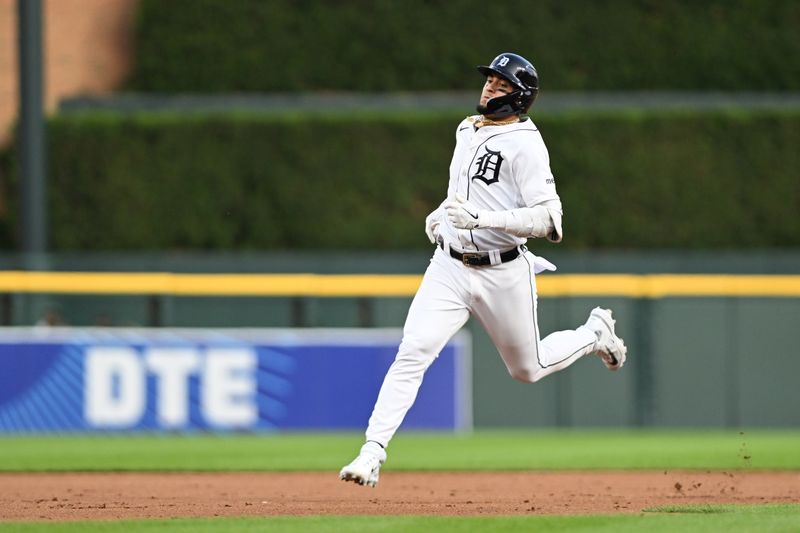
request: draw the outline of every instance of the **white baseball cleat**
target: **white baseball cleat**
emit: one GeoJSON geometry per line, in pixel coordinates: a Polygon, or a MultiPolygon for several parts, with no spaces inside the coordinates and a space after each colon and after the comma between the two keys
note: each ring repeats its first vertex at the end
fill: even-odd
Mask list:
{"type": "Polygon", "coordinates": [[[627,349],[622,338],[617,336],[614,329],[615,321],[610,310],[597,307],[592,310],[588,319],[585,325],[595,333],[598,339],[595,346],[595,351],[609,370],[616,371],[624,365],[626,359],[627,349]]]}
{"type": "Polygon", "coordinates": [[[358,456],[352,462],[341,469],[340,474],[340,479],[346,481],[352,481],[360,485],[365,485],[373,487],[377,485],[379,478],[379,472],[382,465],[386,460],[386,452],[379,444],[369,441],[363,445],[358,456]]]}

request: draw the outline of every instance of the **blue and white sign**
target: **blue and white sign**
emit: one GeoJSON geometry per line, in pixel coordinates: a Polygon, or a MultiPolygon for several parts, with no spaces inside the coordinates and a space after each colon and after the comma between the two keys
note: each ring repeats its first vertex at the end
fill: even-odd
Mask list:
{"type": "MultiPolygon", "coordinates": [[[[108,431],[281,430],[304,429],[364,430],[385,374],[395,355],[401,336],[401,330],[359,329],[286,329],[280,330],[208,329],[0,328],[0,432],[108,431]]],[[[462,430],[471,428],[471,348],[468,333],[462,332],[447,345],[427,373],[415,404],[407,416],[402,428],[462,430]]]]}

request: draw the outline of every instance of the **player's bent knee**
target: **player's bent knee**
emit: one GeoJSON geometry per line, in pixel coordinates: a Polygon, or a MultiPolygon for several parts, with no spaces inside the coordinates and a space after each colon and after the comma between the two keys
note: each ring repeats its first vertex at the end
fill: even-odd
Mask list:
{"type": "Polygon", "coordinates": [[[513,379],[521,382],[528,383],[534,383],[539,380],[542,376],[538,369],[524,368],[519,368],[517,369],[509,369],[509,373],[513,379]]]}

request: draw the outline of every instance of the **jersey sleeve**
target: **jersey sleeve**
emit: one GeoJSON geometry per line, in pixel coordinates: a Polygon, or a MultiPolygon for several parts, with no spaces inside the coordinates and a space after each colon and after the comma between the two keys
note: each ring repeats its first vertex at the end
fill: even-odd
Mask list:
{"type": "Polygon", "coordinates": [[[543,141],[537,132],[535,139],[524,144],[516,155],[513,165],[514,177],[516,181],[525,207],[531,207],[560,199],[556,190],[555,179],[550,168],[549,155],[543,141]]]}

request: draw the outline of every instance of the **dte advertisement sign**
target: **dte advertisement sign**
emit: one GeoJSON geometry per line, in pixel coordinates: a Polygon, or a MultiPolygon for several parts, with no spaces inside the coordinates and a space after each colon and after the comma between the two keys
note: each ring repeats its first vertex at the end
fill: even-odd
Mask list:
{"type": "MultiPolygon", "coordinates": [[[[400,330],[362,329],[285,329],[281,330],[209,329],[0,328],[0,432],[245,430],[252,431],[307,429],[364,430],[385,373],[393,360],[402,335],[400,330]]],[[[470,337],[463,331],[448,344],[427,372],[417,400],[402,427],[412,429],[466,430],[472,428],[470,337]]]]}

